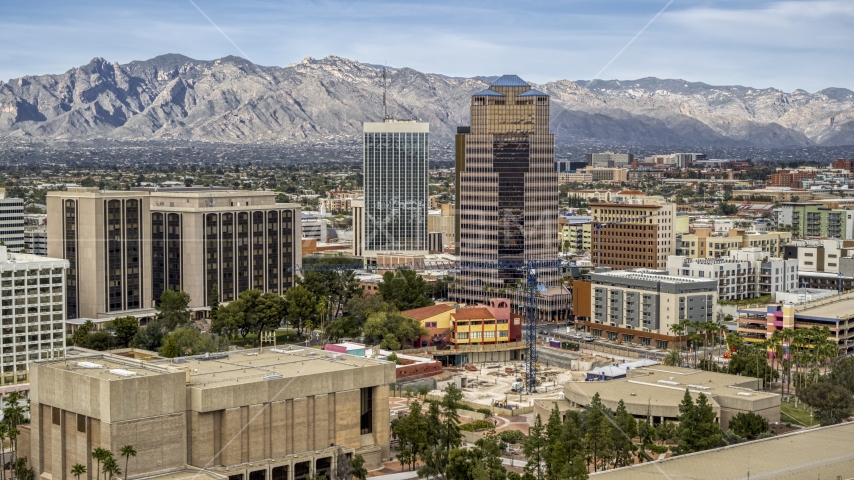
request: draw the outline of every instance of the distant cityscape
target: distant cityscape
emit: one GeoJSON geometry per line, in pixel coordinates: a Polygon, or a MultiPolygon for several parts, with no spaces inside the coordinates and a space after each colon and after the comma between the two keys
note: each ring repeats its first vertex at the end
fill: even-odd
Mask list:
{"type": "Polygon", "coordinates": [[[703,478],[741,478],[742,468],[725,458],[773,456],[780,462],[753,463],[750,473],[763,478],[833,478],[852,465],[847,441],[854,433],[854,154],[844,146],[786,150],[565,145],[557,143],[552,128],[552,97],[515,75],[503,75],[470,96],[468,125],[458,125],[452,144],[433,142],[432,123],[406,118],[348,119],[363,126],[357,143],[260,146],[161,144],[68,146],[9,144],[0,149],[0,322],[0,385],[7,407],[27,398],[27,414],[3,411],[14,439],[15,476],[48,479],[152,478],[229,480],[382,478],[529,479],[637,478],[657,465],[703,478]],[[782,477],[795,469],[807,477],[782,477]]]}

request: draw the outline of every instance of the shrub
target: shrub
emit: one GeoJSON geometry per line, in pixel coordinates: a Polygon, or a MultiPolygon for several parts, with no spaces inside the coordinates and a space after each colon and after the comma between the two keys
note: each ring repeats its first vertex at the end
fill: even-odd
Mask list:
{"type": "Polygon", "coordinates": [[[730,420],[729,429],[734,433],[741,437],[749,439],[753,439],[768,430],[768,421],[763,417],[752,412],[740,412],[730,420]]]}
{"type": "Polygon", "coordinates": [[[526,437],[521,431],[517,430],[506,430],[498,433],[499,439],[504,442],[510,444],[518,444],[524,441],[526,437]]]}
{"type": "Polygon", "coordinates": [[[490,409],[486,408],[481,408],[477,409],[477,412],[482,414],[486,417],[488,417],[492,416],[492,412],[490,409]]]}
{"type": "Polygon", "coordinates": [[[494,424],[487,420],[475,420],[475,421],[468,423],[460,425],[460,429],[466,431],[472,432],[477,431],[489,429],[494,429],[494,424]]]}
{"type": "Polygon", "coordinates": [[[669,448],[670,447],[668,447],[664,445],[657,445],[653,444],[651,445],[647,445],[646,448],[649,452],[657,454],[662,454],[667,452],[669,448]]]}

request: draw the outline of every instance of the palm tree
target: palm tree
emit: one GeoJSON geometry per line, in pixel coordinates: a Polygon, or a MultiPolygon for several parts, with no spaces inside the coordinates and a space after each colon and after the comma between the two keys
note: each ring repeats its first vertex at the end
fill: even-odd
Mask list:
{"type": "MultiPolygon", "coordinates": [[[[0,423],[0,458],[5,459],[5,439],[8,438],[8,426],[4,423],[0,423]]],[[[3,467],[0,471],[0,478],[5,480],[6,476],[6,469],[3,467]]]]}
{"type": "Polygon", "coordinates": [[[121,471],[111,453],[105,460],[103,466],[104,476],[105,480],[111,480],[115,476],[121,475],[121,471]]]}
{"type": "MultiPolygon", "coordinates": [[[[786,388],[787,386],[787,396],[789,396],[791,392],[790,388],[791,386],[792,369],[793,359],[793,343],[795,339],[795,333],[794,329],[783,329],[780,334],[781,342],[784,349],[784,354],[785,364],[783,365],[787,375],[786,388]]],[[[782,385],[781,390],[782,392],[782,385]]]]}
{"type": "Polygon", "coordinates": [[[682,366],[682,354],[680,350],[674,348],[669,350],[667,354],[663,360],[663,364],[667,366],[682,366]]]}
{"type": "Polygon", "coordinates": [[[109,454],[110,458],[112,455],[110,451],[100,447],[96,447],[91,453],[91,457],[96,460],[97,464],[96,472],[94,472],[99,479],[100,477],[100,471],[101,473],[100,465],[103,460],[104,462],[109,454]]]}
{"type": "Polygon", "coordinates": [[[82,475],[86,473],[86,467],[83,465],[78,463],[74,465],[73,466],[70,473],[75,476],[79,480],[80,475],[82,475]]]}
{"type": "Polygon", "coordinates": [[[134,458],[137,454],[133,446],[128,444],[121,447],[120,455],[126,458],[125,479],[129,477],[128,469],[129,459],[132,455],[134,458]]]}
{"type": "MultiPolygon", "coordinates": [[[[772,367],[776,373],[778,371],[778,377],[781,377],[781,375],[777,368],[782,366],[781,358],[783,354],[783,349],[782,345],[783,341],[782,332],[779,330],[775,330],[772,334],[769,340],[770,340],[773,355],[772,360],[772,367]]],[[[782,394],[782,388],[781,391],[782,394]]]]}

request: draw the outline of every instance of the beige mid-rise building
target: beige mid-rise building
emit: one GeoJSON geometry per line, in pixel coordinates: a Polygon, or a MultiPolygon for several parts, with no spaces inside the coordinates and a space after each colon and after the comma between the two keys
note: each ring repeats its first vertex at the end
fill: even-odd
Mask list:
{"type": "Polygon", "coordinates": [[[87,468],[80,480],[91,480],[97,477],[98,465],[90,453],[96,448],[108,449],[118,458],[122,445],[132,445],[138,454],[128,459],[127,472],[133,479],[160,475],[183,475],[204,468],[214,478],[236,480],[317,478],[320,474],[334,480],[338,460],[362,454],[367,469],[377,469],[389,456],[389,384],[395,382],[395,365],[386,361],[322,351],[271,349],[213,354],[172,360],[144,361],[70,347],[67,359],[35,363],[32,368],[30,425],[23,426],[18,445],[18,456],[27,456],[37,479],[72,480],[71,467],[79,462],[87,468]]]}
{"type": "Polygon", "coordinates": [[[274,192],[220,190],[200,188],[142,189],[127,191],[100,191],[96,188],[72,188],[64,192],[50,192],[47,197],[48,215],[48,255],[69,260],[67,305],[69,318],[96,318],[105,314],[154,307],[165,289],[182,290],[190,294],[191,308],[209,305],[211,289],[217,288],[220,301],[232,301],[243,291],[255,288],[280,294],[292,286],[294,273],[301,264],[301,212],[299,204],[276,204],[274,192]]]}
{"type": "Polygon", "coordinates": [[[691,258],[715,258],[728,256],[731,251],[747,248],[759,248],[767,252],[773,257],[783,257],[783,247],[791,241],[792,232],[755,232],[742,229],[731,229],[726,232],[716,232],[711,228],[694,228],[694,233],[681,235],[681,250],[684,255],[691,258]]]}

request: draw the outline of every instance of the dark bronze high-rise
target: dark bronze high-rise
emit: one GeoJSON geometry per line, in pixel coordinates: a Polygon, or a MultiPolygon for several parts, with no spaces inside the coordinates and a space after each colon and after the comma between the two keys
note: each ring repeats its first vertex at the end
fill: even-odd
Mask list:
{"type": "MultiPolygon", "coordinates": [[[[466,302],[483,301],[489,297],[506,296],[520,299],[517,305],[525,303],[521,294],[525,281],[524,265],[531,261],[556,263],[558,254],[558,182],[554,167],[554,138],[549,129],[549,95],[532,88],[516,75],[504,75],[488,88],[471,96],[471,127],[458,127],[456,139],[457,203],[457,247],[462,266],[455,289],[455,299],[466,302]]],[[[562,288],[548,288],[553,295],[542,295],[541,310],[556,312],[568,297],[562,288]]],[[[559,287],[559,273],[556,266],[538,269],[539,282],[547,287],[559,287]]]]}

